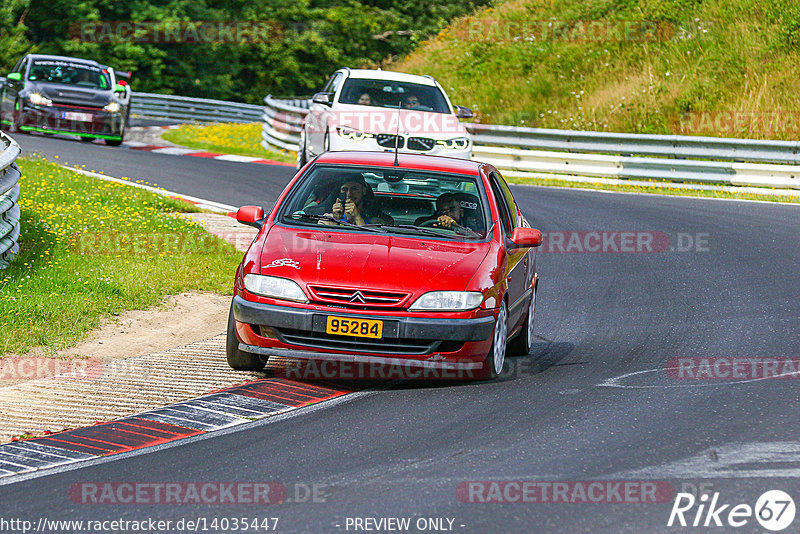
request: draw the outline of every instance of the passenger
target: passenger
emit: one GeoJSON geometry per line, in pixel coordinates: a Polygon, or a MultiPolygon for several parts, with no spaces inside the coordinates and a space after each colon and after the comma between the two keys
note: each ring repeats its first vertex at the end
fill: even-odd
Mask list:
{"type": "Polygon", "coordinates": [[[360,105],[371,106],[372,104],[372,100],[371,96],[367,93],[363,93],[359,98],[357,103],[360,105]]]}
{"type": "MultiPolygon", "coordinates": [[[[374,193],[361,175],[346,178],[340,187],[340,194],[347,196],[343,207],[341,198],[337,198],[332,209],[332,213],[327,214],[338,220],[344,220],[358,225],[373,224],[383,224],[390,225],[394,224],[392,217],[384,213],[377,207],[374,193]]],[[[322,220],[319,224],[334,225],[337,224],[330,220],[322,220]]]]}

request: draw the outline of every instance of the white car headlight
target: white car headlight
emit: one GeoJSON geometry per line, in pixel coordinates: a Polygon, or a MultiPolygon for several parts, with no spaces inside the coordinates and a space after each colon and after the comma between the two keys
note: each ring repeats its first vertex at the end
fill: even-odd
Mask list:
{"type": "Polygon", "coordinates": [[[40,94],[36,93],[31,93],[28,97],[29,102],[34,105],[51,106],[53,101],[49,99],[40,94]]]}
{"type": "Polygon", "coordinates": [[[115,101],[112,101],[103,108],[103,110],[111,113],[115,113],[119,112],[121,108],[119,103],[115,101]]]}
{"type": "Polygon", "coordinates": [[[370,138],[374,137],[374,134],[361,132],[352,128],[342,126],[335,129],[338,135],[346,139],[354,140],[359,141],[370,138]]]}
{"type": "Polygon", "coordinates": [[[288,279],[263,275],[247,274],[244,279],[244,285],[247,290],[252,293],[277,299],[306,303],[308,300],[305,294],[297,283],[288,279]]]}
{"type": "Polygon", "coordinates": [[[468,148],[470,143],[469,138],[465,137],[452,138],[454,139],[436,141],[438,145],[442,145],[449,149],[458,150],[464,150],[468,148]]]}
{"type": "Polygon", "coordinates": [[[466,311],[476,308],[481,304],[483,297],[480,292],[446,291],[433,291],[425,294],[418,298],[409,309],[411,311],[466,311]]]}

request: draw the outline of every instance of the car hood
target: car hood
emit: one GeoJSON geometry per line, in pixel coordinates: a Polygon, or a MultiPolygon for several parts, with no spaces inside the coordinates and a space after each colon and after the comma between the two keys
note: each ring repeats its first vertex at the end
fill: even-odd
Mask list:
{"type": "Polygon", "coordinates": [[[415,296],[431,290],[464,290],[488,252],[489,246],[485,243],[428,240],[387,234],[332,231],[308,231],[274,226],[264,241],[259,268],[261,274],[293,279],[307,290],[308,285],[320,285],[362,289],[408,292],[415,296]]]}
{"type": "Polygon", "coordinates": [[[28,82],[27,89],[29,93],[34,92],[41,94],[56,103],[100,108],[108,104],[112,98],[112,91],[108,90],[91,89],[61,84],[57,84],[36,82],[28,82]]]}

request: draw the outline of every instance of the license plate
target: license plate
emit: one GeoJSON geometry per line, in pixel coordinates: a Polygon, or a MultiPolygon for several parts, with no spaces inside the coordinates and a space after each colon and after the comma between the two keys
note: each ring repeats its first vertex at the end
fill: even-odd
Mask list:
{"type": "Polygon", "coordinates": [[[355,319],[342,317],[328,316],[326,324],[326,333],[331,334],[352,336],[370,338],[381,338],[383,333],[383,321],[379,320],[369,320],[355,319]]]}
{"type": "Polygon", "coordinates": [[[67,120],[71,120],[81,122],[92,122],[93,118],[92,114],[85,113],[71,112],[62,112],[62,118],[67,120]]]}

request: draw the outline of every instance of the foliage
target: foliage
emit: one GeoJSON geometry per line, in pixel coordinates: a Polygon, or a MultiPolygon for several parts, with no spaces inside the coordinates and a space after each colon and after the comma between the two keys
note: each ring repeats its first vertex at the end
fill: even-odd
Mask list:
{"type": "Polygon", "coordinates": [[[385,0],[230,0],[132,0],[128,2],[109,2],[105,0],[49,0],[45,3],[26,0],[4,0],[0,9],[0,67],[4,73],[14,65],[21,54],[36,47],[38,52],[91,58],[123,71],[134,71],[133,90],[258,103],[267,95],[301,95],[315,92],[332,72],[339,67],[375,66],[390,58],[410,52],[416,43],[439,30],[452,18],[467,12],[489,0],[471,0],[452,4],[444,0],[407,0],[403,2],[389,2],[385,0]],[[95,21],[178,22],[183,21],[269,22],[273,29],[254,41],[187,43],[144,42],[114,38],[109,42],[95,42],[81,35],[82,23],[95,21]]]}

